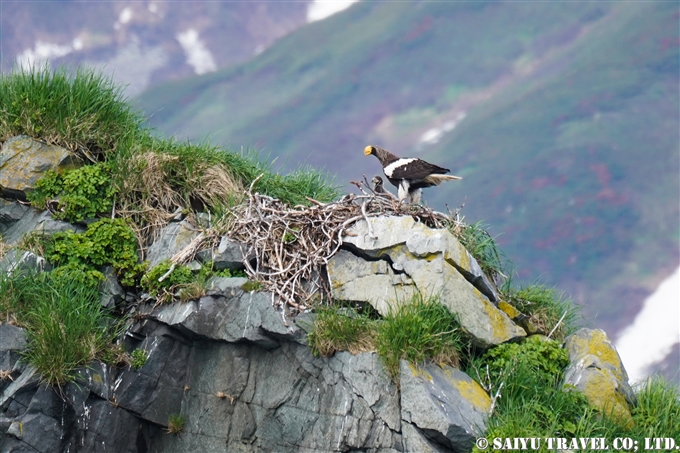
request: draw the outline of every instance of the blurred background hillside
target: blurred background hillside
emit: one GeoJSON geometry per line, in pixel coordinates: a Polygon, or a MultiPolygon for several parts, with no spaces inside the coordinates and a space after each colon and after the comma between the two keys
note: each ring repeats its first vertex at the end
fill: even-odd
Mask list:
{"type": "Polygon", "coordinates": [[[3,73],[22,65],[92,66],[112,75],[160,133],[240,149],[258,149],[286,171],[307,163],[328,170],[348,192],[350,180],[381,173],[377,159],[363,157],[362,147],[374,143],[402,156],[417,156],[446,167],[465,179],[424,191],[425,202],[439,210],[459,208],[469,223],[484,221],[516,268],[515,284],[538,282],[556,286],[582,306],[586,325],[605,329],[613,339],[619,336],[624,361],[637,379],[653,369],[678,382],[680,314],[680,148],[679,37],[680,8],[677,2],[527,2],[505,1],[447,2],[176,2],[160,1],[77,2],[67,1],[0,3],[0,48],[3,73]],[[633,333],[625,340],[626,327],[634,324],[645,302],[666,280],[668,289],[645,324],[639,318],[633,333]],[[630,356],[645,359],[632,366],[630,356]]]}

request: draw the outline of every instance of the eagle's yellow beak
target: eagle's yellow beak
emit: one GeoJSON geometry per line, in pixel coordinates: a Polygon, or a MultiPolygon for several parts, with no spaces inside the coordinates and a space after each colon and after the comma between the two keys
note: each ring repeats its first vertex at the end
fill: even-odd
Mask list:
{"type": "Polygon", "coordinates": [[[373,147],[369,145],[364,148],[364,154],[367,156],[369,156],[371,153],[372,155],[373,147]]]}

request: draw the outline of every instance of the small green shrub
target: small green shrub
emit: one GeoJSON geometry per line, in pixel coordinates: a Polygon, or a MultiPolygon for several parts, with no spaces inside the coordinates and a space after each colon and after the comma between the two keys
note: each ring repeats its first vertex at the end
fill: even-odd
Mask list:
{"type": "Polygon", "coordinates": [[[483,355],[483,361],[488,365],[491,382],[500,382],[504,377],[514,373],[517,368],[524,367],[532,370],[537,379],[547,382],[552,382],[561,378],[563,370],[569,365],[568,353],[558,342],[545,339],[538,335],[533,335],[518,343],[504,343],[489,350],[483,355]]]}
{"type": "Polygon", "coordinates": [[[130,226],[122,219],[103,219],[97,222],[90,224],[85,233],[75,233],[71,231],[58,232],[52,235],[46,247],[45,254],[46,259],[57,266],[71,265],[80,268],[84,266],[91,268],[108,265],[113,266],[120,278],[121,284],[128,286],[134,286],[146,265],[138,263],[136,235],[130,226]]]}
{"type": "Polygon", "coordinates": [[[47,202],[52,199],[58,199],[58,204],[53,216],[58,219],[66,220],[73,223],[89,218],[93,218],[102,213],[110,213],[113,205],[113,201],[116,191],[112,184],[109,166],[103,162],[95,165],[87,165],[76,169],[68,170],[60,174],[50,170],[37,182],[35,190],[27,194],[27,198],[37,208],[44,209],[47,202]]]}
{"type": "Polygon", "coordinates": [[[140,284],[151,296],[159,298],[159,300],[164,300],[175,290],[194,281],[197,278],[188,266],[176,265],[169,275],[168,272],[172,266],[171,260],[164,260],[147,272],[141,279],[140,284]],[[164,280],[159,282],[158,279],[167,274],[168,274],[164,280]]]}
{"type": "Polygon", "coordinates": [[[138,369],[142,367],[146,362],[148,357],[147,352],[143,349],[137,348],[130,353],[130,364],[133,369],[138,369]]]}
{"type": "Polygon", "coordinates": [[[459,364],[459,352],[464,347],[465,341],[457,316],[453,314],[434,297],[425,300],[420,294],[416,294],[409,303],[399,305],[385,317],[378,327],[377,346],[377,352],[383,361],[390,376],[396,381],[399,371],[399,360],[404,359],[414,364],[421,364],[427,361],[455,366],[459,364]]]}
{"type": "Polygon", "coordinates": [[[167,432],[170,434],[179,434],[184,428],[186,420],[183,416],[179,414],[174,413],[169,416],[168,421],[168,425],[167,432]]]}
{"type": "Polygon", "coordinates": [[[337,351],[345,350],[354,354],[365,351],[374,350],[377,336],[377,322],[364,314],[358,314],[350,308],[332,306],[317,309],[313,329],[308,336],[309,345],[314,355],[331,356],[337,351]]]}

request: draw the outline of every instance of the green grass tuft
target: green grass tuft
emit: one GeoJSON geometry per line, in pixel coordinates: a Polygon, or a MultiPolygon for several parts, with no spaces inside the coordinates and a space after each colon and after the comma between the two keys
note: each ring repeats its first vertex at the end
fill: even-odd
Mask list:
{"type": "Polygon", "coordinates": [[[365,314],[359,314],[351,308],[336,306],[317,308],[313,329],[308,336],[309,345],[314,355],[331,356],[336,352],[346,350],[354,354],[375,349],[378,323],[365,314]]]}
{"type": "Polygon", "coordinates": [[[456,315],[450,313],[448,309],[440,303],[436,297],[425,298],[417,293],[409,303],[401,304],[389,313],[379,325],[377,340],[377,351],[384,363],[389,375],[396,381],[399,371],[399,361],[403,359],[417,365],[430,361],[458,367],[460,352],[465,344],[464,336],[456,315]]]}
{"type": "Polygon", "coordinates": [[[502,292],[507,301],[520,311],[530,317],[531,322],[541,331],[547,335],[552,331],[551,338],[561,341],[578,329],[578,321],[580,320],[579,307],[561,293],[557,293],[555,289],[539,285],[533,285],[518,289],[507,288],[502,292]]]}
{"type": "Polygon", "coordinates": [[[51,273],[4,276],[0,281],[0,309],[5,317],[26,328],[28,336],[28,346],[24,359],[35,366],[44,381],[50,384],[60,386],[74,378],[74,368],[85,365],[96,358],[105,359],[114,355],[112,341],[117,333],[112,319],[103,311],[99,301],[98,287],[94,284],[87,284],[83,282],[51,273]]]}
{"type": "Polygon", "coordinates": [[[174,413],[169,416],[168,421],[167,433],[171,434],[179,434],[184,428],[186,420],[183,416],[179,414],[174,413]]]}
{"type": "Polygon", "coordinates": [[[16,135],[25,135],[67,148],[84,156],[95,157],[99,154],[111,153],[134,141],[134,137],[148,133],[140,127],[144,118],[124,100],[121,88],[115,85],[111,79],[88,69],[79,69],[75,75],[70,75],[64,70],[52,71],[48,68],[29,70],[22,70],[0,75],[0,142],[16,135]]]}
{"type": "Polygon", "coordinates": [[[634,425],[630,430],[633,436],[639,439],[657,437],[669,437],[680,432],[680,389],[665,381],[661,376],[650,378],[640,386],[637,392],[637,404],[632,411],[634,425]]]}
{"type": "Polygon", "coordinates": [[[511,266],[510,262],[496,243],[495,239],[485,230],[486,226],[481,221],[476,223],[462,226],[457,235],[460,242],[477,261],[485,274],[497,282],[500,277],[506,277],[510,272],[506,273],[505,268],[511,266]]]}

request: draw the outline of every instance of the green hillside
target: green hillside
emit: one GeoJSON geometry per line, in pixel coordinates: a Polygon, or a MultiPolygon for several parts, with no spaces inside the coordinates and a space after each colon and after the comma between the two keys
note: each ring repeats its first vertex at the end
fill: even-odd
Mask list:
{"type": "Polygon", "coordinates": [[[362,2],[327,20],[311,24],[282,40],[249,63],[236,68],[159,87],[139,98],[151,124],[166,133],[228,145],[260,148],[289,169],[304,161],[336,173],[339,184],[380,172],[377,160],[364,158],[361,151],[366,144],[376,143],[402,155],[418,154],[463,176],[465,180],[425,192],[427,203],[441,209],[466,203],[462,213],[472,222],[484,219],[500,233],[499,242],[524,273],[518,277],[528,282],[537,278],[565,289],[586,306],[587,315],[600,314],[593,324],[614,330],[629,322],[645,294],[678,264],[678,71],[677,4],[669,2],[550,2],[374,3],[362,2]],[[464,112],[465,120],[431,147],[419,141],[424,132],[461,117],[464,112]]]}

